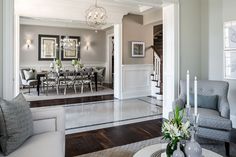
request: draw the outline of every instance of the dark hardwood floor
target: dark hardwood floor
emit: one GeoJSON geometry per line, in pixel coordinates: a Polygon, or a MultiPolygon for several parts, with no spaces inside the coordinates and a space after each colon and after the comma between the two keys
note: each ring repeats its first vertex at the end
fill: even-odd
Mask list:
{"type": "Polygon", "coordinates": [[[52,106],[59,105],[64,105],[68,104],[81,103],[92,102],[108,100],[114,100],[114,95],[112,94],[108,95],[94,96],[83,97],[69,98],[56,99],[46,100],[33,101],[30,101],[30,106],[31,108],[38,107],[52,106]]]}
{"type": "Polygon", "coordinates": [[[78,155],[89,153],[114,147],[128,144],[145,140],[161,136],[161,131],[162,119],[158,119],[156,120],[152,120],[138,123],[125,125],[121,126],[96,130],[83,133],[72,134],[66,136],[66,157],[72,157],[78,155]]]}

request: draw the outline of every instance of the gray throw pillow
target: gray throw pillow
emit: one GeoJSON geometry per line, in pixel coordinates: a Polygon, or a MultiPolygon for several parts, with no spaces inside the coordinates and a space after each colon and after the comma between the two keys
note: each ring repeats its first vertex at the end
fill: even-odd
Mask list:
{"type": "MultiPolygon", "coordinates": [[[[210,96],[202,95],[198,95],[198,107],[203,108],[217,110],[218,102],[218,96],[216,95],[208,95],[210,96]]],[[[194,94],[190,94],[190,105],[193,106],[194,106],[194,94]]]]}
{"type": "Polygon", "coordinates": [[[24,73],[25,78],[28,82],[28,80],[32,80],[36,79],[36,75],[35,70],[31,69],[32,70],[25,70],[23,71],[24,73]]]}
{"type": "Polygon", "coordinates": [[[0,110],[1,108],[0,115],[0,143],[2,151],[4,155],[7,155],[14,151],[25,142],[26,139],[33,135],[33,125],[32,114],[29,107],[29,103],[27,102],[22,94],[19,94],[17,97],[10,101],[6,101],[6,100],[0,98],[0,110]]]}

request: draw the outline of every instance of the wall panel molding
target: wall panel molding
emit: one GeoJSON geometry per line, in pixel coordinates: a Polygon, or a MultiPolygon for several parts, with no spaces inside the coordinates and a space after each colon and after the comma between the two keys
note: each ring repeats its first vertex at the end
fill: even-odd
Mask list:
{"type": "Polygon", "coordinates": [[[148,64],[132,64],[130,65],[122,65],[122,74],[123,79],[122,86],[122,99],[136,98],[139,97],[146,96],[150,96],[151,94],[151,80],[150,76],[152,72],[153,66],[154,65],[148,64]]]}

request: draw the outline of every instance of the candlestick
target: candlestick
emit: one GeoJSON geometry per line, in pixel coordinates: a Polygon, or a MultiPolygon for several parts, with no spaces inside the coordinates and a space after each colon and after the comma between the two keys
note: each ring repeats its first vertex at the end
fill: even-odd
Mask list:
{"type": "Polygon", "coordinates": [[[187,82],[186,80],[187,86],[187,108],[190,108],[190,96],[189,93],[190,95],[189,90],[189,77],[190,79],[189,74],[189,70],[187,70],[187,74],[186,78],[187,82]]]}
{"type": "Polygon", "coordinates": [[[194,84],[194,113],[196,117],[197,115],[197,96],[198,98],[197,93],[197,77],[195,77],[194,84]]]}

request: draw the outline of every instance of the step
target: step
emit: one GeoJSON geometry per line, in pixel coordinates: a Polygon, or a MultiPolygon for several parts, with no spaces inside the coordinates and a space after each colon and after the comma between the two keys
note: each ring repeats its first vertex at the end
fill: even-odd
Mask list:
{"type": "Polygon", "coordinates": [[[163,100],[163,95],[159,94],[156,94],[157,101],[158,100],[163,100]]]}

